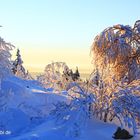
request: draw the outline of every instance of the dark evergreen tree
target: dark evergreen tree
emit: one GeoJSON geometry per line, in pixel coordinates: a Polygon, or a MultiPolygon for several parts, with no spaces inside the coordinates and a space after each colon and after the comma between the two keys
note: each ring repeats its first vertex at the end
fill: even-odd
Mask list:
{"type": "Polygon", "coordinates": [[[17,72],[18,67],[19,65],[22,66],[23,62],[21,58],[20,51],[18,48],[17,51],[16,55],[17,57],[13,63],[13,67],[12,70],[15,75],[17,72]]]}
{"type": "Polygon", "coordinates": [[[28,71],[26,72],[25,68],[24,68],[22,59],[20,54],[20,50],[18,48],[17,50],[17,54],[16,55],[17,57],[13,63],[13,67],[12,70],[14,74],[15,75],[21,78],[26,79],[31,79],[33,78],[28,78],[32,76],[29,76],[29,72],[28,71]]]}
{"type": "Polygon", "coordinates": [[[80,76],[80,74],[78,68],[79,67],[76,67],[75,76],[77,80],[80,76]]]}
{"type": "Polygon", "coordinates": [[[75,73],[71,73],[72,80],[74,81],[79,79],[80,75],[78,68],[77,66],[76,69],[75,73]]]}

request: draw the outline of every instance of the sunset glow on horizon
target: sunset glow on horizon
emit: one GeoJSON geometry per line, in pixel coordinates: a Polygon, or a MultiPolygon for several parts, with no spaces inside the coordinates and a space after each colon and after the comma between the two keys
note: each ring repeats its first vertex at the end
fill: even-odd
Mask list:
{"type": "MultiPolygon", "coordinates": [[[[58,49],[57,51],[52,49],[45,49],[41,50],[38,48],[31,48],[30,50],[22,49],[21,51],[21,55],[24,62],[25,63],[23,63],[27,70],[28,70],[31,72],[43,72],[45,68],[46,65],[53,62],[65,62],[68,66],[74,70],[76,70],[75,69],[77,65],[80,71],[80,72],[85,73],[91,73],[92,69],[92,66],[90,54],[88,49],[82,49],[80,53],[78,49],[58,49]]],[[[15,59],[16,52],[16,48],[13,52],[12,50],[13,58],[11,59],[15,59]]]]}
{"type": "Polygon", "coordinates": [[[118,0],[113,2],[113,3],[109,0],[104,4],[104,2],[95,0],[96,1],[88,0],[87,1],[75,0],[68,1],[62,0],[58,1],[54,0],[39,0],[41,1],[26,0],[22,1],[14,0],[11,1],[5,0],[1,2],[0,15],[1,19],[0,23],[3,27],[0,30],[1,37],[2,37],[7,41],[9,41],[17,47],[12,53],[14,55],[17,48],[20,49],[25,68],[32,72],[42,72],[47,64],[53,62],[60,61],[65,62],[70,68],[75,69],[77,65],[80,71],[85,73],[89,73],[93,70],[92,59],[90,56],[90,48],[94,39],[94,37],[107,27],[120,23],[132,25],[135,21],[139,19],[138,13],[136,14],[139,7],[136,2],[131,1],[127,2],[127,7],[125,5],[125,1],[118,0]],[[132,3],[135,7],[132,11],[130,10],[132,3]],[[125,6],[125,13],[123,11],[124,9],[118,7],[122,7],[125,6]]]}

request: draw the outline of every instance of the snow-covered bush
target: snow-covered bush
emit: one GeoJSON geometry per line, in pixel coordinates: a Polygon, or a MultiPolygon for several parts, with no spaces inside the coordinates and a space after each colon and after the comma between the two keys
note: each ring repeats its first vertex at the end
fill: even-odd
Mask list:
{"type": "Polygon", "coordinates": [[[111,114],[112,119],[111,117],[112,120],[114,116],[115,117],[119,119],[122,128],[123,127],[128,127],[133,129],[134,134],[140,133],[140,80],[135,80],[126,86],[122,88],[116,92],[113,93],[112,105],[111,110],[112,116],[111,114]]]}
{"type": "Polygon", "coordinates": [[[99,85],[97,86],[90,84],[89,89],[90,93],[92,90],[95,98],[95,101],[93,107],[93,111],[95,116],[101,120],[102,120],[105,122],[113,121],[117,118],[120,123],[120,125],[122,128],[126,128],[128,127],[132,129],[134,134],[136,134],[140,132],[140,80],[136,80],[130,83],[129,85],[122,81],[124,80],[120,81],[112,80],[113,82],[109,84],[110,83],[104,83],[101,79],[99,82],[99,85]]]}
{"type": "Polygon", "coordinates": [[[90,79],[88,83],[88,92],[92,92],[94,94],[95,100],[93,106],[93,108],[94,116],[105,122],[114,121],[115,121],[117,118],[120,123],[120,126],[123,128],[128,128],[128,127],[132,129],[134,134],[136,134],[140,132],[140,80],[136,80],[132,81],[129,85],[127,82],[126,77],[122,78],[119,82],[119,80],[115,80],[114,78],[110,77],[111,81],[110,83],[107,82],[102,80],[100,75],[96,72],[92,74],[90,79]]]}
{"type": "Polygon", "coordinates": [[[88,87],[88,92],[92,93],[93,95],[94,93],[95,101],[93,107],[94,116],[105,122],[109,121],[108,120],[108,116],[109,116],[111,112],[110,111],[112,107],[113,92],[117,91],[116,90],[115,85],[109,84],[108,85],[104,83],[105,82],[101,79],[97,79],[100,81],[98,81],[98,85],[94,84],[92,78],[90,82],[89,80],[88,87]]]}
{"type": "Polygon", "coordinates": [[[60,90],[59,91],[63,89],[66,89],[68,84],[73,81],[79,80],[80,75],[78,69],[79,68],[77,68],[75,73],[74,74],[70,68],[69,68],[65,62],[51,62],[53,63],[49,64],[45,67],[44,74],[41,74],[41,75],[37,77],[37,79],[44,87],[48,88],[52,87],[56,90],[60,90]]]}
{"type": "Polygon", "coordinates": [[[68,104],[64,102],[59,102],[56,104],[55,105],[55,109],[50,113],[51,117],[52,115],[56,121],[56,124],[64,124],[66,128],[66,132],[65,135],[69,135],[70,136],[75,137],[79,136],[82,132],[82,127],[85,127],[87,119],[89,119],[92,115],[92,108],[94,101],[94,95],[92,94],[87,93],[87,91],[81,87],[77,83],[73,82],[74,83],[70,83],[70,84],[67,90],[68,90],[68,94],[70,101],[70,103],[68,104]],[[74,96],[70,93],[73,92],[78,95],[76,96],[74,96]]]}

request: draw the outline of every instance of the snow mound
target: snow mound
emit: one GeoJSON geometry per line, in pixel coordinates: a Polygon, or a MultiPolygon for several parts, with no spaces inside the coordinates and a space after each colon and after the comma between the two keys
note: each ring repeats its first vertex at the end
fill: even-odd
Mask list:
{"type": "Polygon", "coordinates": [[[8,131],[9,133],[9,130],[11,134],[7,135],[3,134],[0,134],[0,140],[3,139],[5,140],[9,138],[14,137],[17,135],[23,135],[21,134],[27,131],[31,131],[33,127],[36,127],[36,125],[40,124],[48,117],[49,113],[54,107],[53,103],[56,103],[62,101],[67,101],[66,97],[60,94],[55,94],[43,88],[39,85],[35,84],[34,85],[35,81],[28,81],[15,77],[7,77],[9,78],[3,80],[1,85],[0,96],[0,102],[1,100],[0,107],[0,131],[4,132],[8,131]]]}

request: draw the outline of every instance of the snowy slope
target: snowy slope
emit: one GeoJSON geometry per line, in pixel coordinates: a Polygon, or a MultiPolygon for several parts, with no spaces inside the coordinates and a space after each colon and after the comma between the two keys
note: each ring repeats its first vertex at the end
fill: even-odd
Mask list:
{"type": "MultiPolygon", "coordinates": [[[[39,86],[34,84],[34,81],[28,81],[22,80],[16,77],[10,77],[2,81],[1,90],[1,94],[4,96],[0,97],[4,104],[5,105],[0,108],[2,108],[0,112],[0,131],[11,131],[12,135],[10,136],[14,136],[21,133],[22,131],[26,131],[35,126],[35,124],[40,124],[48,115],[50,111],[50,110],[54,108],[53,103],[55,103],[59,101],[65,101],[68,99],[64,96],[59,95],[51,93],[50,92],[50,88],[48,91],[46,88],[46,90],[39,86]]],[[[9,135],[5,135],[1,134],[0,139],[9,137],[9,135]]]]}
{"type": "MultiPolygon", "coordinates": [[[[49,119],[47,121],[33,129],[32,131],[22,135],[23,136],[19,136],[12,139],[10,140],[113,140],[112,135],[116,129],[116,126],[111,124],[101,122],[97,120],[90,120],[88,121],[86,126],[83,129],[80,136],[78,137],[71,137],[67,135],[66,134],[65,126],[57,126],[54,122],[53,120],[49,119]]],[[[139,137],[136,137],[131,140],[139,140],[139,137]]]]}
{"type": "Polygon", "coordinates": [[[22,80],[18,78],[14,77],[10,77],[2,82],[2,91],[4,91],[4,93],[8,93],[9,94],[8,99],[8,103],[7,103],[9,107],[14,108],[19,108],[24,112],[30,116],[38,116],[38,114],[36,113],[48,114],[49,111],[52,107],[52,103],[54,103],[58,101],[65,101],[67,100],[66,97],[61,95],[61,96],[57,94],[54,94],[48,90],[48,91],[45,89],[39,86],[34,84],[34,81],[28,81],[22,80]],[[37,113],[37,109],[39,109],[38,111],[37,113]]]}
{"type": "MultiPolygon", "coordinates": [[[[65,90],[61,93],[57,94],[53,93],[53,89],[45,89],[40,86],[34,81],[28,81],[22,80],[16,77],[10,77],[2,81],[2,85],[1,94],[3,95],[0,99],[5,104],[1,106],[0,117],[0,140],[67,140],[113,140],[112,136],[115,131],[117,126],[113,124],[104,123],[100,121],[94,119],[90,120],[87,120],[86,124],[82,128],[79,136],[75,137],[68,134],[69,129],[72,127],[70,123],[58,124],[55,120],[49,113],[55,106],[52,105],[60,101],[68,102],[67,96],[65,90]],[[5,132],[7,131],[12,132],[9,134],[1,134],[1,132],[5,132]]],[[[140,138],[135,137],[133,140],[139,140],[140,138]]],[[[79,114],[76,111],[74,115],[79,114]]]]}
{"type": "Polygon", "coordinates": [[[80,136],[78,137],[73,137],[67,136],[65,132],[66,132],[65,127],[66,126],[56,126],[53,120],[47,120],[46,122],[32,130],[32,132],[27,133],[21,136],[11,139],[12,140],[46,140],[44,139],[51,140],[85,140],[112,140],[112,133],[115,131],[116,127],[116,126],[103,123],[96,120],[87,122],[87,127],[86,125],[84,129],[83,127],[83,130],[80,136]]]}

